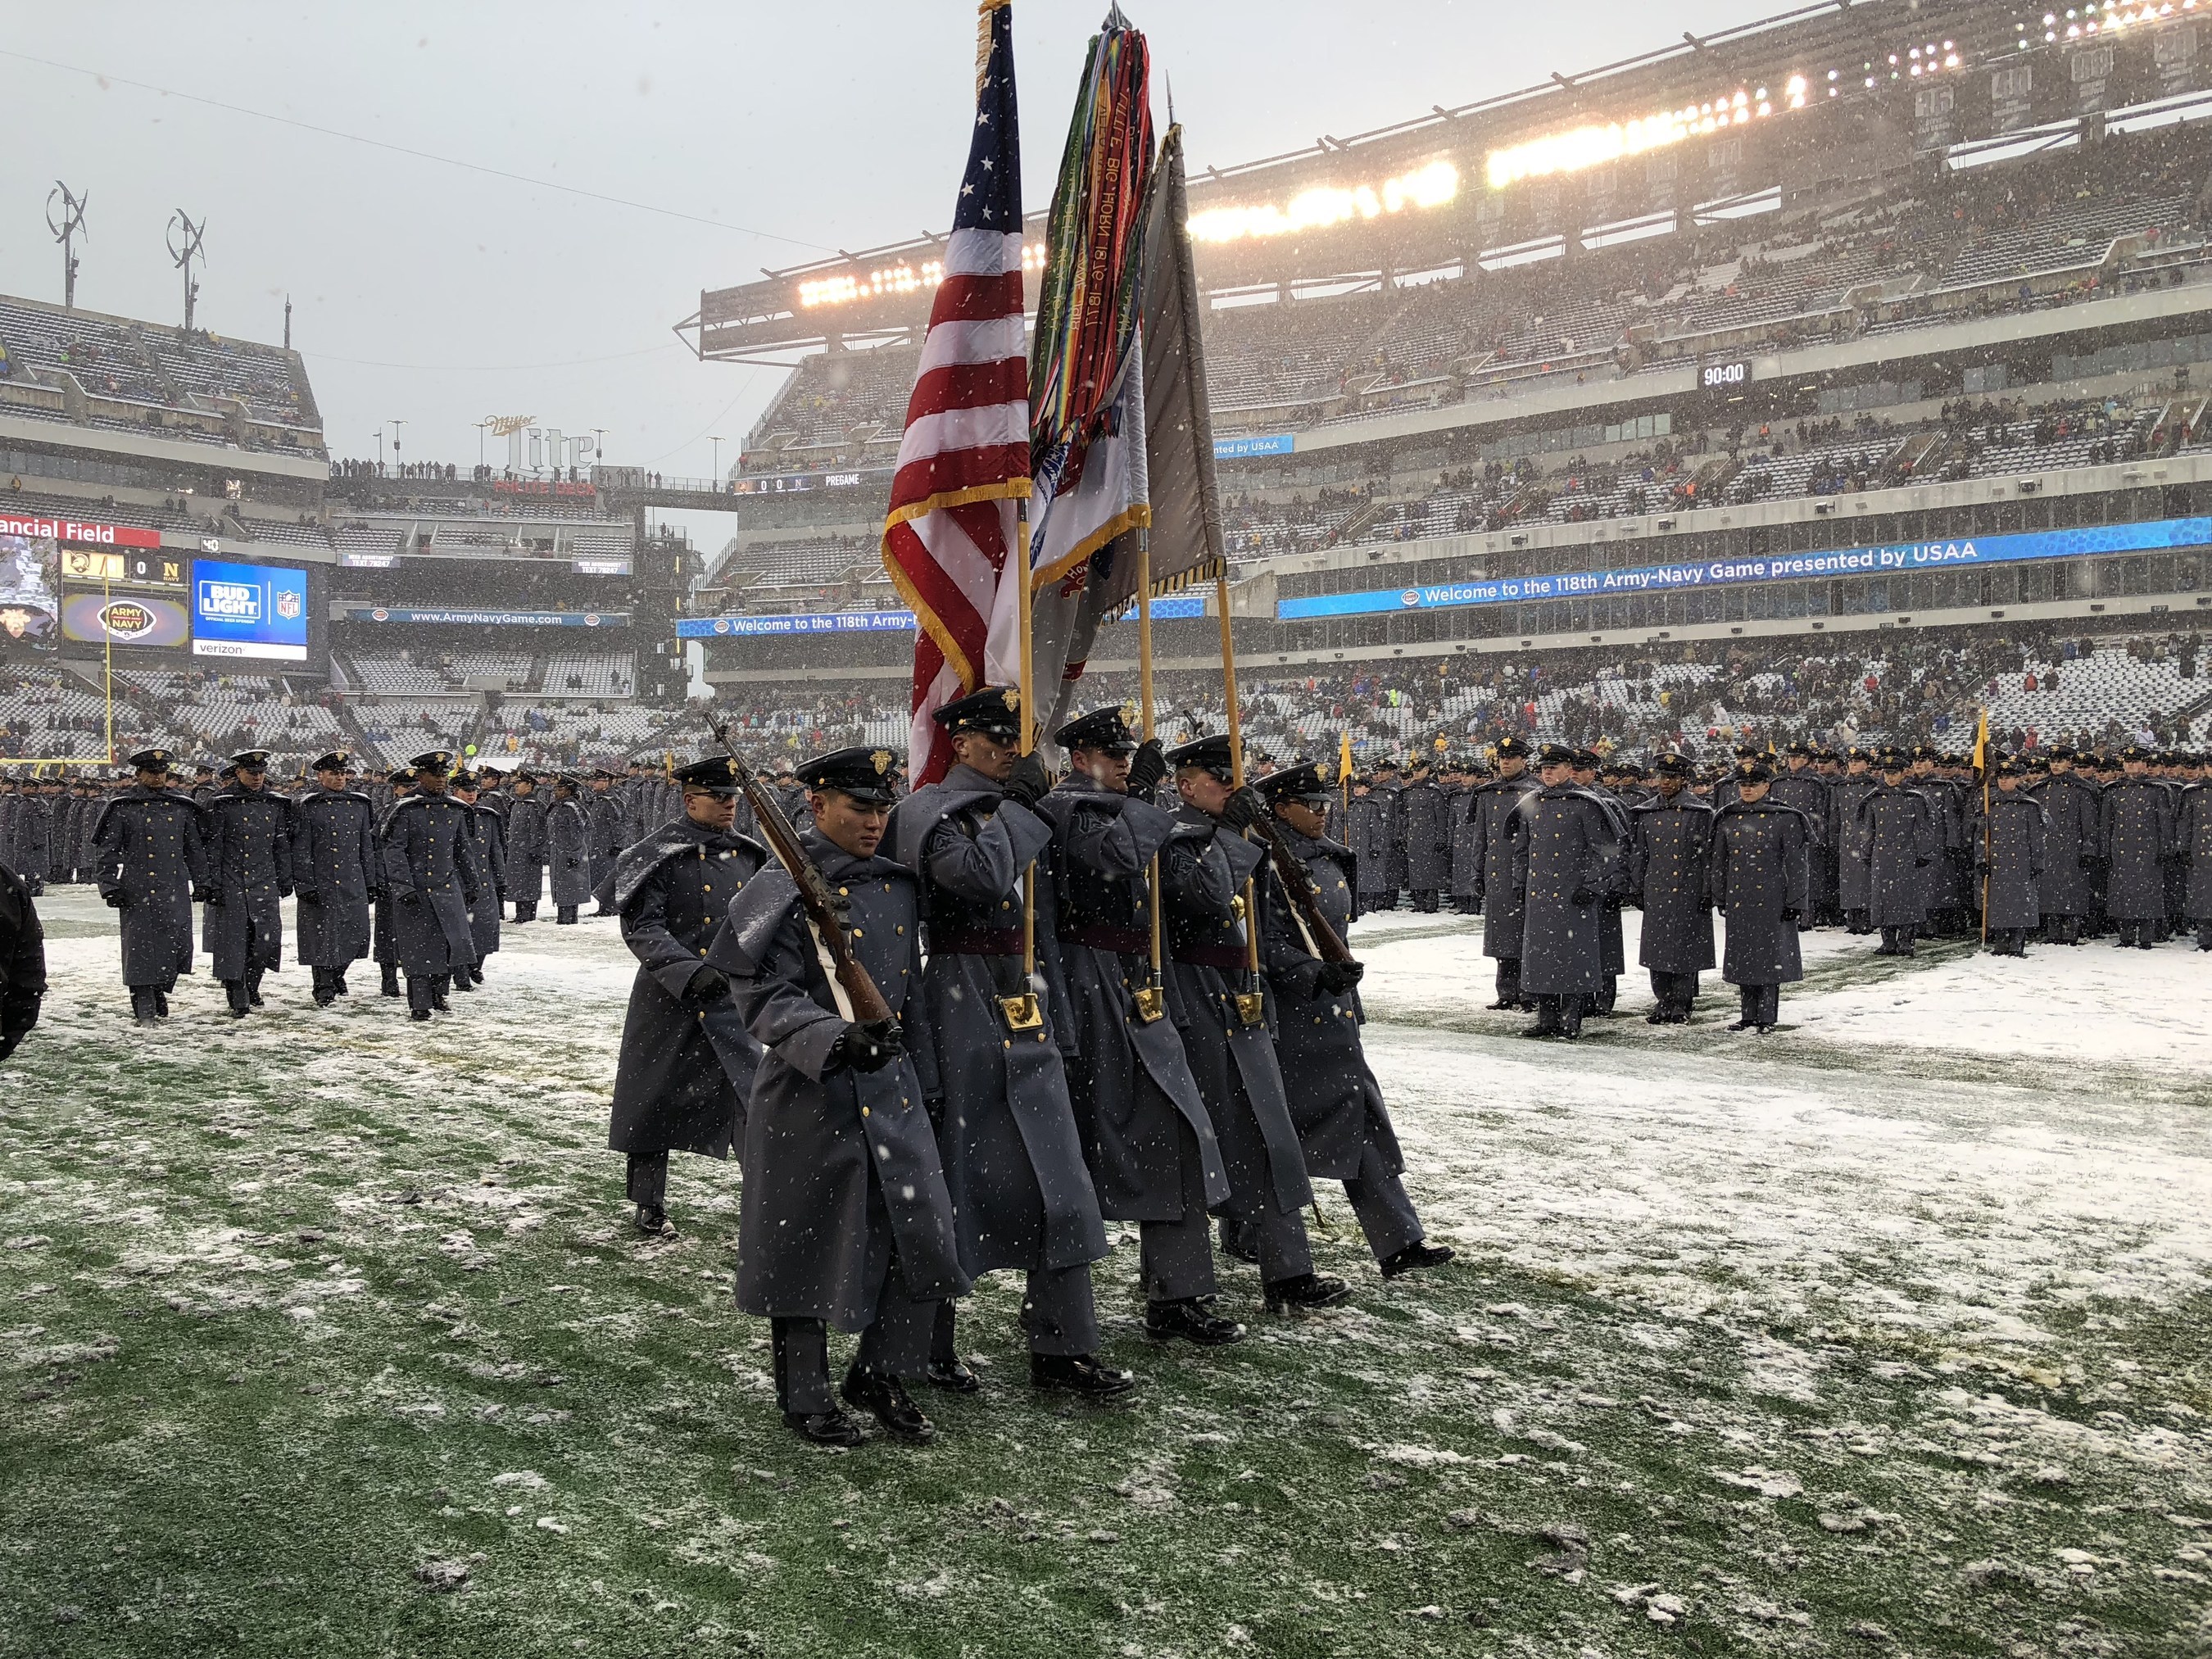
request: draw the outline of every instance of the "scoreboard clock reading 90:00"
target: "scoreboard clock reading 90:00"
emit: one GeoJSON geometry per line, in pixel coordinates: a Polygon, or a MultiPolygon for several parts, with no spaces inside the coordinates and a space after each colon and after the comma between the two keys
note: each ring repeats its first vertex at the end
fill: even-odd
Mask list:
{"type": "Polygon", "coordinates": [[[1738,389],[1747,385],[1752,378],[1748,361],[1737,360],[1732,362],[1700,365],[1700,387],[1708,391],[1724,391],[1738,389]]]}

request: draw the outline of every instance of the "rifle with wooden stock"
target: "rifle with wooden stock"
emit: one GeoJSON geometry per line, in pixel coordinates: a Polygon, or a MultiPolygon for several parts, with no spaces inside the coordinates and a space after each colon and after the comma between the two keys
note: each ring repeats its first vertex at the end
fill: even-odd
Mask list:
{"type": "Polygon", "coordinates": [[[1285,840],[1271,811],[1265,811],[1253,826],[1268,855],[1272,866],[1304,927],[1320,960],[1331,963],[1352,963],[1356,959],[1319,908],[1319,891],[1306,866],[1285,840]]]}
{"type": "Polygon", "coordinates": [[[827,951],[835,977],[850,1005],[853,1022],[862,1024],[893,1019],[892,1011],[854,951],[844,915],[846,909],[799,842],[799,835],[774,793],[743,761],[729,741],[726,724],[709,724],[714,738],[731,762],[732,770],[765,841],[794,880],[801,908],[827,951]]]}

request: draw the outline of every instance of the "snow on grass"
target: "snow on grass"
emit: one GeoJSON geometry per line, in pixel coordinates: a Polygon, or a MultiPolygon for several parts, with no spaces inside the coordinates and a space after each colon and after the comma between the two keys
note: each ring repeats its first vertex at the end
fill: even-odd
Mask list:
{"type": "Polygon", "coordinates": [[[1833,933],[1807,936],[1810,982],[1784,997],[1792,1030],[1760,1041],[1724,1034],[1713,1000],[1691,1029],[1646,1027],[1642,978],[1579,1046],[1520,1042],[1521,1017],[1492,1013],[1478,921],[1399,913],[1361,923],[1370,1044],[1432,1235],[1462,1251],[1453,1269],[1382,1284],[1332,1182],[1316,1255],[1357,1287],[1349,1307],[1289,1325],[1261,1319],[1251,1271],[1224,1261],[1223,1308],[1254,1327],[1243,1346],[1206,1353],[1144,1344],[1132,1238],[1097,1273],[1108,1352],[1143,1380],[1123,1408],[1090,1412],[1021,1387],[1018,1279],[988,1280],[962,1319],[988,1389],[972,1401],[928,1395],[939,1444],[817,1454],[775,1421],[766,1328],[729,1310],[738,1173],[679,1159],[672,1242],[629,1237],[604,1118],[630,969],[608,922],[511,929],[486,988],[417,1027],[357,967],[349,1003],[316,1012],[296,969],[270,981],[268,1010],[233,1024],[204,976],[180,990],[167,1028],[140,1035],[125,1018],[111,918],[80,892],[49,898],[55,988],[43,1028],[0,1075],[0,1655],[605,1653],[1200,1654],[2186,1653],[2212,1642],[2211,1111],[2187,1014],[2209,958],[2088,946],[2000,963],[1943,949],[1893,965],[1833,933]]]}

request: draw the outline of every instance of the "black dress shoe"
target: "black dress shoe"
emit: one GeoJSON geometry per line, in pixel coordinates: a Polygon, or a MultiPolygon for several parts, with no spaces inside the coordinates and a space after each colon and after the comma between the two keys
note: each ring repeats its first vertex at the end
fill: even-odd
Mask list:
{"type": "Polygon", "coordinates": [[[1093,1356],[1063,1356],[1031,1353],[1031,1384],[1041,1389],[1066,1391],[1093,1398],[1109,1398],[1130,1391],[1135,1384],[1132,1372],[1101,1365],[1093,1356]]]}
{"type": "Polygon", "coordinates": [[[835,1408],[820,1413],[784,1413],[784,1421],[788,1427],[811,1443],[829,1447],[849,1449],[861,1445],[865,1437],[860,1425],[848,1412],[835,1408]]]}
{"type": "Polygon", "coordinates": [[[1257,1251],[1243,1243],[1239,1233],[1224,1225],[1220,1231],[1220,1249],[1223,1254],[1249,1264],[1257,1265],[1260,1260],[1257,1251]]]}
{"type": "Polygon", "coordinates": [[[1391,1255],[1379,1264],[1382,1275],[1386,1279],[1394,1279],[1413,1271],[1440,1266],[1455,1260],[1455,1251],[1447,1247],[1432,1246],[1423,1241],[1418,1241],[1391,1255]]]}
{"type": "Polygon", "coordinates": [[[251,1006],[257,1009],[264,1006],[264,1000],[258,990],[249,993],[249,1000],[251,1006]]]}
{"type": "Polygon", "coordinates": [[[396,972],[388,972],[383,976],[380,986],[380,995],[396,999],[403,994],[396,972]]]}
{"type": "Polygon", "coordinates": [[[434,991],[431,994],[430,1001],[432,1010],[441,1012],[451,1012],[450,1006],[446,994],[441,991],[434,991]]]}
{"type": "Polygon", "coordinates": [[[155,1000],[155,1009],[157,1018],[166,1019],[171,1015],[168,1000],[165,992],[157,992],[155,1000]]]}
{"type": "Polygon", "coordinates": [[[1561,1036],[1565,1034],[1562,1028],[1557,1024],[1540,1023],[1536,1025],[1523,1029],[1518,1035],[1522,1037],[1534,1039],[1561,1036]]]}
{"type": "Polygon", "coordinates": [[[343,997],[349,995],[349,988],[342,972],[337,975],[333,982],[333,987],[336,995],[343,997]]]}
{"type": "Polygon", "coordinates": [[[319,988],[313,994],[313,1000],[318,1007],[328,1007],[335,1001],[337,994],[333,989],[327,988],[319,988]]]}
{"type": "Polygon", "coordinates": [[[935,1439],[935,1427],[913,1401],[896,1376],[855,1367],[849,1370],[840,1391],[848,1404],[872,1414],[890,1437],[911,1444],[927,1444],[935,1439]]]}
{"type": "Polygon", "coordinates": [[[430,1011],[427,1009],[412,1009],[410,1012],[410,1019],[416,1022],[428,1022],[431,1017],[430,1011]]]}
{"type": "Polygon", "coordinates": [[[1340,1304],[1350,1297],[1350,1286],[1342,1279],[1310,1273],[1265,1286],[1265,1305],[1269,1313],[1298,1313],[1340,1304]]]}
{"type": "Polygon", "coordinates": [[[926,1369],[925,1378],[931,1386],[951,1393],[969,1395],[979,1392],[981,1385],[978,1377],[965,1364],[956,1358],[946,1362],[931,1362],[926,1369]]]}
{"type": "Polygon", "coordinates": [[[649,1237],[671,1237],[676,1231],[663,1209],[655,1206],[638,1205],[635,1211],[634,1224],[638,1233],[649,1237]]]}
{"type": "Polygon", "coordinates": [[[1145,1334],[1158,1342],[1179,1337],[1201,1346],[1222,1346],[1241,1341],[1246,1334],[1243,1323],[1214,1315],[1199,1297],[1147,1303],[1145,1334]]]}

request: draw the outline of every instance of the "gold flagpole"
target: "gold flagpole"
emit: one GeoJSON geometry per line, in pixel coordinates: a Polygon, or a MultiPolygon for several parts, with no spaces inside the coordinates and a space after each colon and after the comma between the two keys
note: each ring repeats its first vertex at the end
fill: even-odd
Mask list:
{"type": "MultiPolygon", "coordinates": [[[[1033,750],[1035,738],[1031,711],[1034,707],[1031,572],[1026,509],[1018,507],[1016,543],[1007,557],[1018,560],[1017,622],[1019,654],[1018,727],[1019,755],[1026,757],[1033,750]]],[[[1042,1013],[1036,994],[1035,867],[1033,861],[1023,872],[1023,988],[1018,994],[1000,999],[1009,1029],[1029,1031],[1042,1025],[1042,1013]]]]}
{"type": "MultiPolygon", "coordinates": [[[[1136,601],[1139,631],[1140,738],[1150,742],[1155,736],[1153,654],[1150,601],[1151,574],[1148,528],[1136,529],[1136,601]]],[[[1138,1018],[1146,1024],[1158,1020],[1164,1012],[1162,898],[1159,857],[1156,853],[1148,864],[1150,975],[1147,985],[1133,994],[1138,1018]]]]}
{"type": "MultiPolygon", "coordinates": [[[[1225,560],[1217,563],[1215,586],[1224,684],[1232,788],[1243,787],[1245,781],[1238,690],[1237,681],[1225,560]]],[[[1263,994],[1260,987],[1260,953],[1255,883],[1248,878],[1243,896],[1249,988],[1237,997],[1240,1015],[1247,1027],[1260,1024],[1264,1018],[1263,994]]]]}

